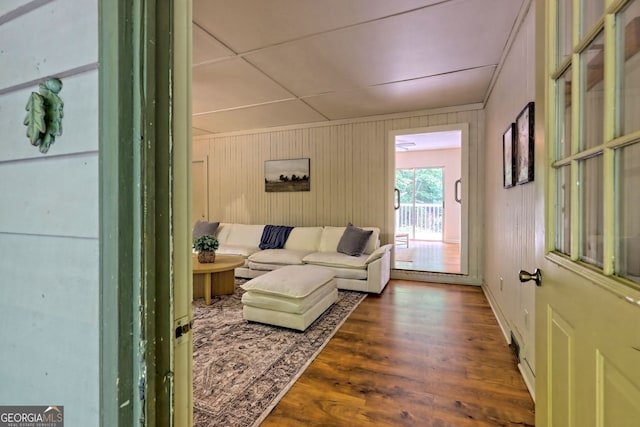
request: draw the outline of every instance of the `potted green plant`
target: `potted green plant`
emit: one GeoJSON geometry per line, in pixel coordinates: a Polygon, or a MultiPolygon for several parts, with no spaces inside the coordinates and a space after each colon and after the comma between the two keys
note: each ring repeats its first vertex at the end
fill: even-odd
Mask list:
{"type": "Polygon", "coordinates": [[[211,235],[205,234],[193,240],[193,249],[198,252],[198,261],[201,263],[211,263],[215,262],[215,252],[219,246],[219,241],[215,236],[211,235]]]}

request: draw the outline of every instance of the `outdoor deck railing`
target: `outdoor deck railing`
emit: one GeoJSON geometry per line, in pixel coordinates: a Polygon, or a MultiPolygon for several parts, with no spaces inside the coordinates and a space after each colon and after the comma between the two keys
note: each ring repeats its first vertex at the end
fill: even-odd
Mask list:
{"type": "Polygon", "coordinates": [[[410,204],[404,204],[400,203],[400,209],[396,210],[396,231],[411,231],[414,225],[416,233],[422,232],[425,233],[442,233],[443,229],[443,206],[440,204],[410,204]]]}

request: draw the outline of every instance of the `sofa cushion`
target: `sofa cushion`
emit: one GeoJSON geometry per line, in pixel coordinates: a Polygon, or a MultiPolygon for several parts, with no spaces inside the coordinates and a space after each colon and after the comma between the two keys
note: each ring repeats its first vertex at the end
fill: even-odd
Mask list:
{"type": "Polygon", "coordinates": [[[285,244],[284,248],[294,250],[317,251],[323,231],[323,227],[295,227],[291,232],[285,244]]]}
{"type": "Polygon", "coordinates": [[[337,252],[337,247],[340,240],[345,231],[346,227],[342,227],[324,226],[323,230],[319,245],[318,250],[322,252],[337,252]]]}
{"type": "Polygon", "coordinates": [[[261,250],[256,246],[252,247],[248,246],[233,245],[223,244],[225,245],[220,245],[216,253],[224,255],[237,255],[241,256],[248,257],[252,254],[261,250]]]}
{"type": "Polygon", "coordinates": [[[224,243],[229,245],[251,247],[258,247],[263,233],[264,225],[231,224],[231,228],[228,237],[224,243]]]}
{"type": "MultiPolygon", "coordinates": [[[[247,261],[249,269],[262,272],[275,270],[283,267],[287,265],[279,264],[271,264],[263,263],[251,262],[247,260],[247,261]]],[[[256,276],[251,276],[254,277],[256,276]]]]}
{"type": "Polygon", "coordinates": [[[352,256],[358,256],[362,255],[368,243],[369,239],[373,232],[372,230],[366,230],[356,227],[351,224],[348,224],[337,246],[337,252],[352,256]]]}
{"type": "Polygon", "coordinates": [[[379,246],[379,239],[380,229],[376,227],[362,227],[363,230],[369,230],[373,231],[373,232],[370,237],[367,245],[364,251],[364,254],[370,254],[374,252],[379,246]]]}
{"type": "Polygon", "coordinates": [[[194,240],[204,235],[215,235],[216,232],[220,224],[219,222],[197,221],[193,228],[192,237],[194,240]]]}
{"type": "Polygon", "coordinates": [[[217,229],[216,234],[217,239],[218,238],[219,242],[221,245],[226,243],[231,230],[233,226],[233,224],[227,223],[220,223],[217,229]]]}
{"type": "Polygon", "coordinates": [[[368,257],[364,263],[368,264],[384,256],[386,252],[390,252],[393,246],[393,244],[387,244],[376,249],[375,251],[368,255],[368,257]]]}
{"type": "Polygon", "coordinates": [[[253,279],[240,286],[246,291],[290,298],[304,298],[308,296],[316,290],[322,287],[328,282],[333,280],[334,274],[328,269],[310,265],[291,265],[279,269],[253,279]]]}
{"type": "Polygon", "coordinates": [[[303,264],[303,258],[312,251],[283,249],[265,249],[254,253],[249,257],[249,261],[255,263],[290,265],[299,265],[303,264]]]}
{"type": "Polygon", "coordinates": [[[337,252],[314,252],[304,257],[303,261],[308,264],[344,268],[366,269],[369,256],[365,254],[357,257],[355,256],[351,256],[337,252]]]}
{"type": "Polygon", "coordinates": [[[368,269],[345,268],[324,266],[323,267],[331,270],[335,275],[335,279],[365,280],[367,280],[368,276],[368,269]]]}
{"type": "Polygon", "coordinates": [[[317,304],[330,293],[336,289],[336,285],[334,280],[330,280],[318,289],[314,290],[311,294],[304,298],[296,298],[286,297],[279,295],[271,295],[263,293],[251,291],[245,292],[242,296],[241,300],[243,304],[268,310],[297,314],[301,314],[306,312],[317,304]]]}

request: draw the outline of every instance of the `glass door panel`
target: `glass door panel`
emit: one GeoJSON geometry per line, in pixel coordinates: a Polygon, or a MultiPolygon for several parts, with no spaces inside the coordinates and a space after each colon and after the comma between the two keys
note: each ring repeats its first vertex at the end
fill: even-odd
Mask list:
{"type": "Polygon", "coordinates": [[[581,85],[582,113],[583,117],[580,137],[581,141],[580,148],[585,149],[595,147],[603,143],[604,136],[603,132],[604,114],[604,37],[602,32],[591,43],[581,55],[582,71],[583,80],[581,85]]]}
{"type": "Polygon", "coordinates": [[[617,93],[619,94],[618,105],[619,116],[616,121],[616,136],[628,134],[640,130],[640,116],[638,112],[640,108],[640,40],[637,36],[640,32],[640,1],[635,1],[627,5],[619,15],[617,22],[617,36],[621,41],[616,55],[617,61],[617,68],[619,72],[617,93]]]}
{"type": "Polygon", "coordinates": [[[598,20],[602,15],[604,11],[604,0],[582,0],[581,9],[581,13],[582,17],[581,22],[581,38],[595,25],[598,20]]]}
{"type": "Polygon", "coordinates": [[[555,249],[560,252],[569,255],[571,248],[571,170],[569,166],[556,169],[556,222],[557,231],[556,236],[555,249]]]}
{"type": "Polygon", "coordinates": [[[638,221],[638,212],[640,208],[640,169],[640,142],[617,150],[616,156],[616,165],[619,172],[617,179],[617,192],[619,196],[619,208],[617,216],[617,241],[616,270],[619,275],[640,284],[640,221],[638,221]]]}
{"type": "Polygon", "coordinates": [[[396,174],[396,187],[400,192],[400,208],[396,212],[396,233],[409,233],[410,240],[420,240],[443,241],[443,233],[444,212],[443,203],[443,168],[414,168],[412,169],[397,169],[396,174]]]}
{"type": "Polygon", "coordinates": [[[571,83],[572,69],[570,66],[556,82],[557,112],[558,112],[557,125],[556,161],[562,159],[571,155],[571,143],[572,139],[571,130],[572,130],[571,123],[572,105],[571,107],[572,97],[572,87],[571,83]]]}
{"type": "Polygon", "coordinates": [[[415,238],[414,221],[414,216],[413,208],[415,197],[415,169],[396,169],[396,183],[395,187],[399,192],[399,209],[396,210],[396,234],[404,234],[408,232],[410,240],[415,238]]]}
{"type": "Polygon", "coordinates": [[[450,234],[445,227],[445,222],[449,227],[455,226],[456,218],[460,216],[454,214],[450,219],[445,215],[444,182],[444,168],[438,167],[396,169],[396,187],[400,193],[400,207],[396,211],[396,269],[459,274],[461,270],[460,265],[460,243],[447,241],[450,234]]]}
{"type": "Polygon", "coordinates": [[[572,37],[573,0],[558,0],[557,5],[558,25],[556,30],[557,32],[557,40],[558,44],[556,62],[556,67],[571,55],[573,42],[572,37]]]}
{"type": "Polygon", "coordinates": [[[603,156],[599,155],[580,162],[580,173],[581,177],[579,186],[582,191],[580,195],[581,201],[581,249],[580,258],[587,263],[602,267],[603,263],[603,239],[604,235],[603,206],[603,156]]]}

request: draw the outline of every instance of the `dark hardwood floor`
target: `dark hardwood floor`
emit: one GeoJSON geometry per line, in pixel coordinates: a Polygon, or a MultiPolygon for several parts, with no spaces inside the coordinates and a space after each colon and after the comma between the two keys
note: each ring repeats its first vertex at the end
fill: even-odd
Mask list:
{"type": "Polygon", "coordinates": [[[368,296],[347,320],[324,349],[261,425],[271,426],[534,426],[534,405],[502,333],[481,289],[477,287],[392,280],[380,296],[368,296]]]}

